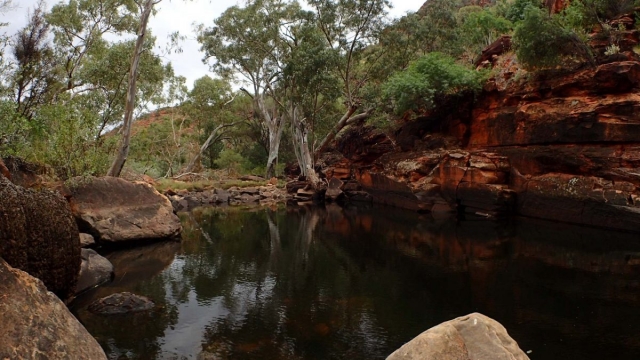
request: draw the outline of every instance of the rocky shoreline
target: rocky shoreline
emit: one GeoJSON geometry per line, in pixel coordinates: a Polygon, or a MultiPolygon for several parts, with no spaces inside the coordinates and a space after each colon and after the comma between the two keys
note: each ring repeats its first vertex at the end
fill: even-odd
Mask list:
{"type": "Polygon", "coordinates": [[[279,188],[271,182],[263,186],[241,187],[232,187],[228,189],[199,189],[194,191],[182,190],[173,190],[169,189],[164,191],[164,195],[170,200],[175,212],[188,211],[196,207],[203,206],[226,206],[255,205],[268,206],[289,201],[293,198],[283,189],[279,188]]]}

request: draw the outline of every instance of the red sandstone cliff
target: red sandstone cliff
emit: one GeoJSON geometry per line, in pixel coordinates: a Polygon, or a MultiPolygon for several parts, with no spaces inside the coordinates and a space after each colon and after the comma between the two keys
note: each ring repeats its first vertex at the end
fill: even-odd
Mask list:
{"type": "Polygon", "coordinates": [[[511,214],[640,232],[640,61],[624,60],[568,73],[543,74],[530,81],[516,80],[516,75],[506,70],[485,86],[485,90],[475,102],[465,101],[445,106],[438,112],[405,124],[390,136],[371,128],[350,129],[337,143],[336,148],[344,158],[334,159],[326,175],[352,181],[346,183],[354,194],[363,189],[378,202],[434,213],[456,209],[461,212],[487,216],[498,216],[511,214]]]}

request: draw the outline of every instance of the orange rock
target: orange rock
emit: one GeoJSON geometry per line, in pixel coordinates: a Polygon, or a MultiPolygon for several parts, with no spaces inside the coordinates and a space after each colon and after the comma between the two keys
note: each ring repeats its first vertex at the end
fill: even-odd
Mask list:
{"type": "Polygon", "coordinates": [[[11,180],[11,175],[8,169],[5,165],[1,157],[0,160],[0,174],[10,180],[11,180]]]}

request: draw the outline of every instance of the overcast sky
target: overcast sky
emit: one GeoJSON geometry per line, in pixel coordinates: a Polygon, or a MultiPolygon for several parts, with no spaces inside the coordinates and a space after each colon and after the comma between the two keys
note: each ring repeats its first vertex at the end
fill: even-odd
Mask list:
{"type": "MultiPolygon", "coordinates": [[[[202,63],[203,56],[193,33],[193,25],[202,23],[208,26],[228,7],[241,3],[241,0],[194,0],[190,2],[181,0],[163,0],[157,7],[157,13],[150,21],[150,26],[157,39],[157,44],[163,47],[167,42],[168,35],[177,31],[189,38],[180,45],[184,52],[167,56],[166,60],[172,62],[175,72],[187,78],[187,84],[190,88],[195,80],[209,73],[208,66],[202,63]]],[[[7,33],[12,34],[25,25],[28,11],[39,0],[13,0],[17,5],[16,9],[0,17],[0,22],[10,23],[8,27],[4,28],[7,33]]],[[[417,11],[426,0],[391,0],[393,7],[389,15],[396,18],[403,15],[408,11],[417,11]]],[[[51,6],[61,1],[48,0],[47,5],[51,6]]]]}

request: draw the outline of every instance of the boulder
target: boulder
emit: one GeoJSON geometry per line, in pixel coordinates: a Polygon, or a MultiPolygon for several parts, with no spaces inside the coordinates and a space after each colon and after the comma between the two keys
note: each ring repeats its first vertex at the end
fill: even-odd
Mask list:
{"type": "Polygon", "coordinates": [[[239,179],[243,181],[245,181],[260,182],[265,181],[265,178],[259,176],[251,175],[244,175],[246,176],[241,176],[239,179]]]}
{"type": "Polygon", "coordinates": [[[108,315],[112,315],[146,311],[153,309],[155,305],[149,298],[127,292],[123,292],[121,293],[117,293],[97,300],[88,307],[89,311],[97,314],[108,315]]]}
{"type": "Polygon", "coordinates": [[[478,313],[473,313],[438,325],[422,333],[390,355],[386,360],[440,360],[444,359],[451,360],[525,360],[530,358],[518,347],[516,342],[509,336],[505,328],[498,322],[488,317],[478,313]]]}
{"type": "Polygon", "coordinates": [[[72,211],[81,229],[95,236],[97,241],[112,243],[119,243],[131,241],[171,238],[179,235],[181,231],[181,225],[178,217],[174,214],[171,202],[164,196],[159,193],[149,184],[142,182],[129,182],[120,178],[108,177],[97,178],[93,177],[74,178],[66,182],[61,190],[70,203],[72,211]]]}
{"type": "Polygon", "coordinates": [[[228,204],[230,200],[231,194],[227,190],[221,189],[215,189],[216,199],[216,204],[228,204]]]}
{"type": "Polygon", "coordinates": [[[46,289],[42,282],[24,272],[10,267],[4,260],[0,259],[0,331],[0,359],[90,359],[95,360],[108,359],[98,343],[69,311],[62,301],[46,289]]]}
{"type": "Polygon", "coordinates": [[[81,249],[81,255],[82,261],[78,281],[76,288],[76,293],[80,293],[91,288],[107,282],[111,280],[114,272],[114,268],[110,261],[100,255],[95,251],[91,249],[81,249]]]}
{"type": "Polygon", "coordinates": [[[95,240],[92,235],[84,233],[80,233],[80,243],[81,247],[89,247],[93,245],[95,245],[95,240]]]}
{"type": "Polygon", "coordinates": [[[66,299],[73,294],[80,267],[80,246],[78,229],[68,205],[63,197],[53,191],[25,189],[12,183],[4,177],[0,177],[0,255],[13,267],[23,270],[43,281],[46,287],[61,298],[66,299]]]}
{"type": "Polygon", "coordinates": [[[239,193],[242,195],[249,195],[253,196],[255,195],[259,195],[260,192],[258,188],[256,187],[246,187],[248,188],[243,188],[239,190],[239,193]]]}

